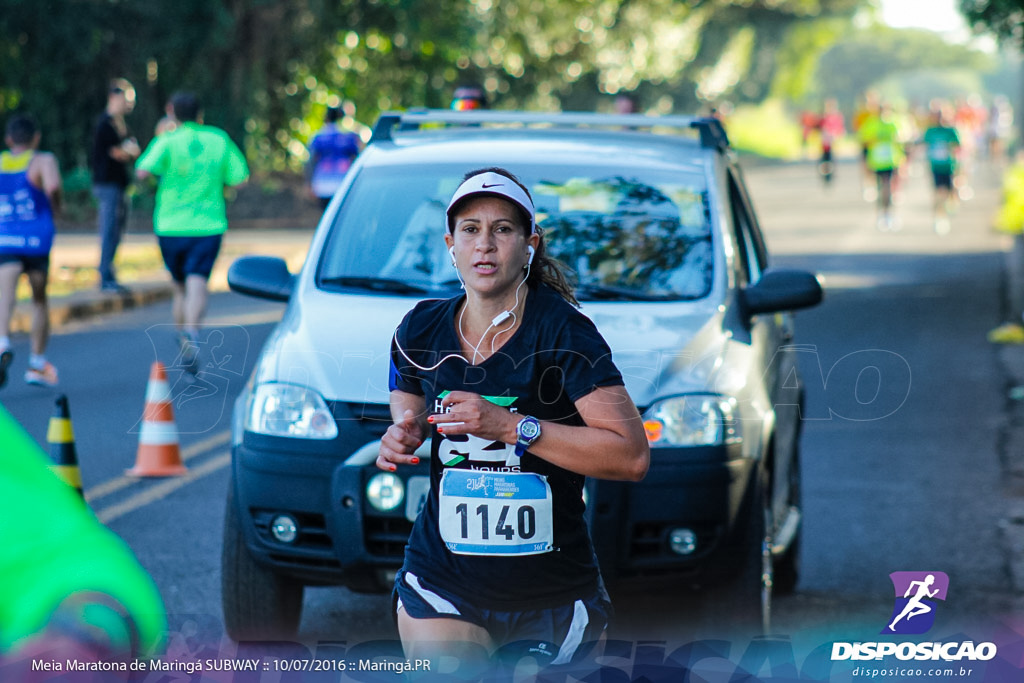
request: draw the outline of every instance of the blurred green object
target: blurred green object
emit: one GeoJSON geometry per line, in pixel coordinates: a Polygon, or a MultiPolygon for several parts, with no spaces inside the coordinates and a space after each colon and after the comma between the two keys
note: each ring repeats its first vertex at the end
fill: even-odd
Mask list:
{"type": "Polygon", "coordinates": [[[770,159],[792,160],[799,159],[802,153],[800,127],[796,117],[788,111],[785,104],[780,100],[769,100],[759,105],[745,105],[737,107],[723,122],[731,144],[737,150],[770,159]]]}
{"type": "Polygon", "coordinates": [[[77,166],[63,175],[63,204],[60,219],[76,223],[80,223],[94,220],[95,204],[91,190],[91,174],[88,168],[81,166],[77,166]]]}
{"type": "Polygon", "coordinates": [[[167,629],[165,608],[152,578],[146,573],[126,544],[96,519],[77,493],[50,470],[48,457],[4,408],[0,408],[0,513],[7,522],[0,554],[0,656],[17,657],[20,649],[55,639],[72,640],[86,651],[121,659],[159,654],[167,629]]]}
{"type": "Polygon", "coordinates": [[[91,174],[87,168],[79,166],[64,174],[63,177],[63,186],[65,194],[71,194],[83,192],[89,193],[91,189],[91,174]]]}

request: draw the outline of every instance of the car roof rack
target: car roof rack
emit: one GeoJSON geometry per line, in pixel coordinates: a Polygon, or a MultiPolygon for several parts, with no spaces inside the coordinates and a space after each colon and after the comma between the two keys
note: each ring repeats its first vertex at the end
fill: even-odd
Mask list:
{"type": "Polygon", "coordinates": [[[588,112],[536,112],[479,110],[467,111],[415,109],[404,112],[395,111],[382,113],[374,126],[370,143],[392,140],[394,130],[404,131],[417,130],[424,124],[441,125],[446,127],[467,126],[479,126],[484,124],[571,128],[588,127],[614,127],[628,129],[645,128],[649,129],[668,128],[698,130],[701,146],[726,151],[729,147],[729,141],[721,121],[713,117],[683,116],[651,116],[640,114],[604,114],[588,112]]]}

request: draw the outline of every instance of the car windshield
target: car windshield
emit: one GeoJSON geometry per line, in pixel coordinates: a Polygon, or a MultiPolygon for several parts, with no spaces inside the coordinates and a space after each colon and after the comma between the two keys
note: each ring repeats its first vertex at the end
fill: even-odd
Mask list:
{"type": "MultiPolygon", "coordinates": [[[[710,289],[713,265],[706,182],[701,174],[623,167],[610,172],[552,165],[520,167],[514,169],[530,190],[536,205],[538,225],[544,230],[548,253],[568,266],[580,300],[673,300],[702,298],[710,289]]],[[[349,289],[406,294],[443,293],[459,286],[443,240],[446,206],[468,167],[440,165],[427,167],[368,167],[359,172],[335,220],[318,268],[318,285],[327,289],[349,289]]]]}

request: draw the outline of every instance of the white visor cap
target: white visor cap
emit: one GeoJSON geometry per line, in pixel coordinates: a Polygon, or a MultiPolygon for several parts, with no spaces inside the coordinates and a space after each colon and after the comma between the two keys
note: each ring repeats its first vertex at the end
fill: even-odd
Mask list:
{"type": "Polygon", "coordinates": [[[450,230],[452,225],[452,210],[461,200],[474,195],[502,197],[521,207],[528,215],[530,220],[530,231],[532,235],[537,232],[534,204],[527,193],[515,182],[503,175],[492,172],[485,172],[473,176],[463,182],[456,191],[448,205],[446,212],[447,223],[446,230],[450,230]]]}

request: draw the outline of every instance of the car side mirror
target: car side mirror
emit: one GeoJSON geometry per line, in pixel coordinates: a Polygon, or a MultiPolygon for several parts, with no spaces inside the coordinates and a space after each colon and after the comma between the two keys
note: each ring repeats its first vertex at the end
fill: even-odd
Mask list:
{"type": "Polygon", "coordinates": [[[228,284],[231,290],[238,293],[274,301],[288,302],[294,287],[295,277],[289,272],[286,262],[279,257],[265,256],[244,256],[235,260],[229,268],[227,276],[228,284]]]}
{"type": "Polygon", "coordinates": [[[757,282],[745,288],[741,296],[742,304],[747,315],[788,311],[812,307],[820,303],[823,298],[823,290],[817,276],[807,271],[781,269],[765,271],[757,282]]]}

